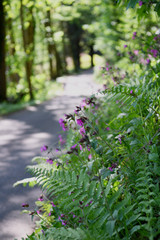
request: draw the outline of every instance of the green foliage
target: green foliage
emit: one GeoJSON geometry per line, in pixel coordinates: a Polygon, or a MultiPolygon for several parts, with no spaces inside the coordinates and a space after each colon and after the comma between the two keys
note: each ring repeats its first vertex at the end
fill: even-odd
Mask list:
{"type": "MultiPolygon", "coordinates": [[[[82,239],[86,240],[93,239],[157,239],[159,236],[159,206],[160,200],[159,189],[160,179],[159,168],[160,170],[159,157],[160,152],[159,143],[159,138],[160,134],[158,120],[160,116],[159,107],[160,99],[159,82],[156,78],[155,70],[150,69],[148,72],[143,74],[139,82],[131,81],[130,85],[122,83],[102,91],[100,97],[93,96],[89,99],[85,99],[85,106],[78,113],[66,116],[66,123],[70,130],[65,151],[59,158],[54,158],[50,165],[46,160],[50,156],[34,159],[38,163],[29,167],[29,171],[34,175],[34,179],[41,187],[45,197],[43,202],[36,202],[40,211],[40,226],[28,239],[82,239]],[[83,127],[79,128],[77,119],[82,119],[84,122],[83,127]],[[80,132],[84,126],[85,133],[80,132]]],[[[159,64],[158,62],[154,69],[158,68],[159,64]]],[[[29,182],[28,179],[20,183],[29,182]]],[[[50,151],[48,148],[48,155],[50,151]]]]}

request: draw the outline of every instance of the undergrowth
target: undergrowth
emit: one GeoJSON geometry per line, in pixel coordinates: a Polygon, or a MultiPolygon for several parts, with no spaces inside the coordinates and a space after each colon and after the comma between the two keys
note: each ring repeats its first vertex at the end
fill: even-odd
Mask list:
{"type": "MultiPolygon", "coordinates": [[[[160,68],[160,64],[158,62],[155,67],[149,68],[135,81],[131,77],[129,83],[118,83],[114,86],[106,89],[84,100],[80,106],[76,106],[74,113],[69,114],[59,121],[64,131],[68,131],[66,142],[60,135],[59,138],[59,146],[56,150],[59,154],[53,156],[53,152],[48,145],[41,148],[43,155],[33,159],[34,165],[28,166],[28,169],[34,178],[19,181],[15,185],[22,183],[33,185],[38,184],[42,189],[43,194],[36,203],[37,207],[32,212],[24,210],[33,216],[39,216],[39,220],[36,228],[32,235],[27,237],[28,240],[36,239],[91,240],[96,240],[100,239],[115,240],[119,239],[128,240],[155,240],[160,238],[160,164],[159,160],[160,150],[160,130],[159,121],[160,113],[159,109],[160,103],[160,85],[158,69],[160,68]]],[[[29,206],[24,204],[23,207],[29,206]]]]}

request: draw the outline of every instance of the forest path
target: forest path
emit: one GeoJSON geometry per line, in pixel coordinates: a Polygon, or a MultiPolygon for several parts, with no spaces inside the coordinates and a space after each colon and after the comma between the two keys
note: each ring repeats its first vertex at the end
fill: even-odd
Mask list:
{"type": "Polygon", "coordinates": [[[20,186],[13,188],[13,184],[17,181],[29,176],[25,171],[25,167],[31,163],[31,159],[37,155],[40,155],[40,147],[44,145],[54,146],[58,141],[58,136],[61,129],[58,122],[60,118],[64,118],[64,113],[72,113],[76,105],[79,105],[81,101],[85,96],[89,96],[97,91],[101,87],[93,82],[93,74],[92,70],[87,70],[77,75],[58,78],[58,81],[64,83],[64,90],[63,95],[54,98],[39,105],[31,106],[26,109],[0,118],[0,240],[7,240],[20,239],[28,234],[32,233],[34,226],[31,221],[31,217],[26,214],[21,215],[21,204],[26,202],[30,204],[30,209],[34,210],[34,203],[41,193],[39,189],[20,186]]]}

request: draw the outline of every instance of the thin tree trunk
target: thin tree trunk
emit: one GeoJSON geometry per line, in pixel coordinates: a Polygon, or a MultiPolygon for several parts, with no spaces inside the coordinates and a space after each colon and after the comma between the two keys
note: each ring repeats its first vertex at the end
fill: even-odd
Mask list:
{"type": "Polygon", "coordinates": [[[7,90],[6,77],[5,72],[6,68],[5,63],[5,18],[3,2],[2,0],[0,2],[0,102],[5,101],[7,98],[7,90]]]}
{"type": "Polygon", "coordinates": [[[94,63],[93,59],[94,53],[93,45],[88,46],[90,47],[90,51],[89,54],[91,58],[91,67],[94,67],[94,63]]]}
{"type": "MultiPolygon", "coordinates": [[[[9,45],[8,47],[8,51],[9,55],[13,57],[14,60],[16,53],[15,43],[15,39],[13,29],[12,20],[10,17],[7,22],[9,35],[10,37],[10,43],[7,45],[9,45]]],[[[18,83],[20,79],[20,77],[18,73],[19,72],[12,72],[11,74],[10,72],[9,79],[10,81],[16,83],[18,83]]],[[[8,66],[8,69],[11,70],[11,66],[8,66]]]]}
{"type": "Polygon", "coordinates": [[[46,31],[46,37],[48,40],[48,51],[49,57],[50,75],[50,79],[53,80],[58,76],[60,76],[62,71],[62,65],[60,56],[57,50],[57,48],[53,38],[53,32],[52,27],[51,14],[49,9],[47,12],[47,22],[45,24],[46,29],[49,29],[49,31],[46,31]],[[54,57],[55,59],[55,64],[54,61],[54,57]],[[51,40],[52,38],[52,42],[51,40]]]}
{"type": "Polygon", "coordinates": [[[80,42],[82,31],[82,29],[80,25],[76,23],[72,22],[68,22],[67,27],[68,33],[68,37],[70,42],[70,46],[73,59],[75,70],[77,73],[80,69],[80,53],[81,51],[80,42]]]}
{"type": "Polygon", "coordinates": [[[30,8],[26,9],[28,14],[30,14],[30,18],[31,17],[28,21],[29,21],[29,25],[26,29],[24,25],[25,22],[24,17],[24,11],[23,0],[20,0],[21,4],[20,11],[21,24],[22,30],[23,43],[24,49],[26,56],[25,64],[26,76],[28,84],[30,99],[32,100],[34,99],[32,86],[31,79],[33,68],[33,59],[34,43],[34,39],[35,27],[33,15],[33,6],[30,8]]]}

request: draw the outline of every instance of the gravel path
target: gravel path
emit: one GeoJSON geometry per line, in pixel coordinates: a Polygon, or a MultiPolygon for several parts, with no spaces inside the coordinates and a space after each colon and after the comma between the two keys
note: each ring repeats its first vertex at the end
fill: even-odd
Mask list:
{"type": "Polygon", "coordinates": [[[65,113],[73,112],[75,105],[79,105],[84,96],[89,96],[97,91],[101,87],[93,82],[93,75],[91,70],[88,70],[78,75],[63,77],[59,78],[58,81],[64,83],[64,90],[63,95],[54,98],[42,104],[28,107],[28,108],[1,118],[0,119],[0,240],[7,240],[20,239],[28,234],[32,233],[34,226],[33,222],[31,222],[31,217],[26,214],[21,215],[21,204],[25,202],[29,203],[31,209],[34,209],[34,203],[40,195],[40,189],[20,186],[13,188],[14,183],[19,180],[29,176],[25,171],[25,167],[30,164],[31,159],[37,155],[40,155],[40,148],[43,144],[51,146],[57,143],[58,135],[61,130],[58,122],[59,118],[63,118],[65,113]]]}

